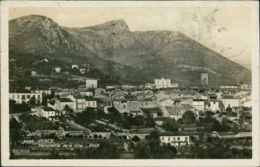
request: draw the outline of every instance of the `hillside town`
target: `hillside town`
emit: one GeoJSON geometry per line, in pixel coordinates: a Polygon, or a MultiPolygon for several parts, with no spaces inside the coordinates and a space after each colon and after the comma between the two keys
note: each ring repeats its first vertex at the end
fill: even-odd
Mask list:
{"type": "MultiPolygon", "coordinates": [[[[252,86],[241,82],[234,84],[208,85],[209,78],[207,73],[201,73],[200,82],[196,85],[181,85],[176,82],[172,83],[171,80],[163,77],[154,79],[153,82],[140,85],[109,85],[101,87],[98,79],[92,78],[85,79],[85,84],[77,89],[66,89],[53,86],[48,89],[34,88],[27,86],[22,89],[10,89],[9,98],[10,128],[10,158],[15,159],[23,158],[46,159],[134,159],[164,158],[168,159],[179,158],[195,159],[214,158],[252,158],[252,86]]],[[[55,72],[60,72],[60,68],[56,68],[55,72]]],[[[71,68],[79,68],[76,64],[71,68]]],[[[37,75],[32,70],[31,75],[37,75]]],[[[80,70],[83,74],[86,70],[80,70]]]]}

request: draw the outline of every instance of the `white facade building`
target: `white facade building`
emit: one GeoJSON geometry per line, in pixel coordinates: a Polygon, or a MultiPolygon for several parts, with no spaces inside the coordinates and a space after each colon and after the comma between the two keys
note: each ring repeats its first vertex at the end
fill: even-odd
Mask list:
{"type": "Polygon", "coordinates": [[[86,103],[85,106],[87,108],[97,108],[97,100],[95,98],[91,97],[86,97],[88,98],[84,98],[86,99],[85,102],[86,103]]]}
{"type": "Polygon", "coordinates": [[[187,135],[183,135],[179,132],[169,133],[171,132],[163,132],[165,133],[161,133],[160,136],[161,145],[165,144],[163,143],[168,144],[168,142],[171,146],[175,146],[176,147],[189,145],[191,144],[190,137],[187,135]]]}
{"type": "Polygon", "coordinates": [[[47,118],[51,116],[55,116],[55,110],[51,107],[39,106],[41,107],[35,107],[35,111],[37,112],[38,116],[47,118]]]}
{"type": "Polygon", "coordinates": [[[77,69],[78,69],[78,65],[72,65],[72,69],[76,68],[77,69]]]}
{"type": "Polygon", "coordinates": [[[166,79],[162,77],[162,79],[154,79],[154,83],[146,83],[146,87],[149,88],[154,88],[158,89],[163,88],[169,88],[178,87],[178,83],[171,83],[171,79],[166,79]]]}
{"type": "Polygon", "coordinates": [[[98,81],[95,79],[87,79],[86,82],[86,89],[93,88],[97,88],[98,86],[98,81]]]}
{"type": "Polygon", "coordinates": [[[36,103],[38,102],[41,103],[42,101],[42,94],[40,93],[9,93],[9,99],[15,100],[17,104],[18,103],[21,104],[22,102],[29,103],[30,99],[33,97],[35,97],[36,103]]]}

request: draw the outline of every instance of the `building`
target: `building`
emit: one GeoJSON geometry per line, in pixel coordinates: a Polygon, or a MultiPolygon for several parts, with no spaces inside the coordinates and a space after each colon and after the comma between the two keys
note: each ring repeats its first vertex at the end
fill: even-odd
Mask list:
{"type": "Polygon", "coordinates": [[[85,107],[88,108],[97,108],[97,100],[95,98],[91,97],[85,97],[85,104],[86,102],[85,107]]]}
{"type": "Polygon", "coordinates": [[[188,135],[184,135],[179,132],[164,132],[160,134],[160,139],[161,145],[166,144],[170,144],[172,146],[177,147],[182,146],[186,146],[191,144],[190,137],[188,135]]]}
{"type": "Polygon", "coordinates": [[[171,83],[171,79],[164,79],[162,76],[162,79],[154,79],[154,83],[146,83],[145,87],[147,88],[156,89],[165,88],[169,88],[178,87],[178,83],[171,83]]]}
{"type": "Polygon", "coordinates": [[[74,95],[69,95],[68,98],[71,99],[71,100],[76,102],[76,108],[75,106],[76,110],[76,111],[80,112],[84,110],[85,110],[86,106],[85,99],[82,95],[78,95],[72,94],[74,95]]]}
{"type": "Polygon", "coordinates": [[[62,111],[60,110],[64,110],[64,109],[66,105],[68,106],[75,111],[76,109],[76,102],[72,100],[69,98],[55,98],[55,106],[54,104],[55,108],[54,109],[62,111]]]}
{"type": "Polygon", "coordinates": [[[230,107],[232,108],[233,106],[237,107],[240,106],[240,99],[237,99],[232,96],[224,96],[222,97],[222,101],[223,103],[225,108],[230,107]]]}
{"type": "Polygon", "coordinates": [[[237,89],[238,87],[238,85],[234,84],[223,84],[219,87],[222,89],[237,89]]]}
{"type": "Polygon", "coordinates": [[[81,74],[85,74],[86,69],[80,69],[81,74]]]}
{"type": "Polygon", "coordinates": [[[54,68],[54,69],[56,73],[60,73],[62,68],[58,67],[54,68]]]}
{"type": "Polygon", "coordinates": [[[47,94],[51,94],[51,90],[31,90],[31,93],[36,93],[43,94],[43,93],[47,94]]]}
{"type": "Polygon", "coordinates": [[[77,69],[78,69],[78,65],[74,65],[76,64],[72,65],[72,69],[76,68],[77,69]]]}
{"type": "Polygon", "coordinates": [[[35,98],[37,104],[38,103],[42,103],[42,94],[40,93],[9,93],[9,99],[15,100],[17,104],[18,103],[21,104],[22,102],[29,103],[31,98],[35,98]]]}
{"type": "Polygon", "coordinates": [[[112,100],[111,99],[99,98],[95,98],[97,101],[97,108],[99,108],[103,109],[105,107],[112,107],[112,100]]]}
{"type": "Polygon", "coordinates": [[[168,112],[169,117],[176,120],[176,121],[180,118],[182,118],[182,116],[185,112],[186,110],[184,109],[186,108],[181,105],[176,105],[174,106],[165,106],[164,109],[165,107],[167,114],[168,112]]]}
{"type": "Polygon", "coordinates": [[[225,107],[222,101],[220,100],[210,100],[210,110],[213,112],[220,112],[225,110],[225,107]]]}
{"type": "Polygon", "coordinates": [[[41,107],[35,107],[35,111],[37,112],[38,116],[47,118],[56,116],[55,112],[57,112],[51,107],[39,106],[41,107]]]}
{"type": "Polygon", "coordinates": [[[208,73],[201,73],[200,80],[200,84],[203,85],[208,85],[208,73]]]}
{"type": "Polygon", "coordinates": [[[149,116],[153,118],[162,117],[164,116],[164,114],[160,108],[159,107],[155,107],[153,108],[141,108],[141,111],[146,114],[148,115],[149,113],[149,116]]]}
{"type": "Polygon", "coordinates": [[[87,79],[86,82],[86,89],[95,88],[99,87],[98,86],[98,81],[95,79],[87,79]]]}
{"type": "Polygon", "coordinates": [[[242,105],[245,107],[251,108],[252,106],[252,100],[250,100],[242,102],[242,105]]]}
{"type": "Polygon", "coordinates": [[[31,76],[36,76],[37,75],[37,71],[31,71],[31,76]]]}
{"type": "Polygon", "coordinates": [[[205,103],[204,105],[204,99],[193,99],[193,105],[194,109],[195,109],[199,111],[203,111],[204,112],[205,105],[204,107],[205,103]]]}

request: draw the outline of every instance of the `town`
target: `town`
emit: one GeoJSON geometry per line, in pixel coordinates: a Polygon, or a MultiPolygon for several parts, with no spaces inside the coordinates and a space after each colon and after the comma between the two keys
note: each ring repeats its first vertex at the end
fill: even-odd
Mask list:
{"type": "MultiPolygon", "coordinates": [[[[46,159],[162,159],[172,159],[176,158],[197,159],[217,158],[221,159],[236,158],[252,158],[252,86],[241,82],[234,84],[208,85],[210,79],[208,73],[200,73],[199,83],[195,85],[182,85],[169,79],[162,77],[142,85],[111,85],[101,86],[99,79],[89,78],[85,80],[85,85],[81,85],[77,89],[53,87],[43,89],[36,87],[26,86],[22,89],[10,89],[9,98],[10,128],[10,159],[17,159],[21,158],[46,159]]],[[[31,76],[37,75],[36,71],[31,71],[31,76]]],[[[59,73],[62,69],[58,68],[54,70],[59,73]]],[[[79,68],[76,64],[71,68],[79,68]]],[[[84,73],[84,68],[79,72],[84,73]]]]}

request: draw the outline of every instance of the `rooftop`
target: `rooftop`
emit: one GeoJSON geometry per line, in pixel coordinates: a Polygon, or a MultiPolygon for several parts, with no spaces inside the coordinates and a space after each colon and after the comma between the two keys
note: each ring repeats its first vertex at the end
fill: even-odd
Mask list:
{"type": "Polygon", "coordinates": [[[181,106],[165,106],[165,108],[170,115],[180,115],[179,111],[181,110],[185,110],[185,108],[184,107],[180,105],[181,106]]]}
{"type": "Polygon", "coordinates": [[[193,109],[194,108],[190,105],[188,104],[180,104],[187,110],[193,109]]]}
{"type": "Polygon", "coordinates": [[[42,106],[41,108],[46,111],[55,111],[52,107],[48,107],[42,106]]]}
{"type": "Polygon", "coordinates": [[[59,98],[61,99],[57,99],[61,102],[75,102],[71,100],[72,99],[66,98],[59,98]]]}
{"type": "Polygon", "coordinates": [[[76,99],[83,99],[85,98],[81,95],[74,95],[72,96],[76,99]]]}
{"type": "Polygon", "coordinates": [[[182,136],[182,134],[181,133],[177,131],[172,131],[174,132],[163,132],[158,135],[162,136],[182,136]]]}
{"type": "Polygon", "coordinates": [[[162,113],[161,109],[159,107],[155,107],[153,108],[139,108],[144,112],[146,112],[151,113],[149,114],[161,112],[162,113]]]}

